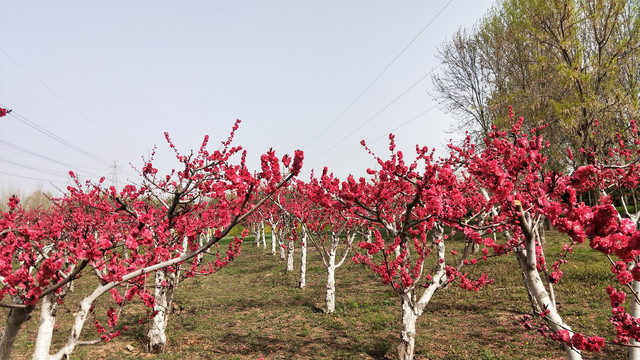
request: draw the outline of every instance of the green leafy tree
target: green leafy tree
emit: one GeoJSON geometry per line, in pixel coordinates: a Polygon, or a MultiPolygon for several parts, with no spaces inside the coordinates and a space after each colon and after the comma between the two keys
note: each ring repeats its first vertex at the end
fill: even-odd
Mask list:
{"type": "MultiPolygon", "coordinates": [[[[627,133],[628,120],[637,117],[640,92],[640,0],[609,1],[591,0],[506,0],[498,3],[471,31],[461,30],[440,48],[440,58],[444,66],[443,72],[433,78],[437,97],[456,117],[460,126],[482,134],[491,123],[501,128],[508,126],[506,113],[509,105],[513,105],[527,120],[524,127],[533,128],[548,122],[545,137],[554,145],[548,151],[549,167],[559,170],[567,168],[565,149],[592,149],[595,156],[601,156],[616,132],[627,133]],[[597,137],[593,135],[596,124],[601,134],[608,135],[597,137]],[[454,74],[468,74],[462,79],[454,74]],[[470,117],[464,113],[474,115],[472,122],[470,117]]],[[[580,164],[589,163],[589,156],[576,152],[576,161],[580,164]]]]}

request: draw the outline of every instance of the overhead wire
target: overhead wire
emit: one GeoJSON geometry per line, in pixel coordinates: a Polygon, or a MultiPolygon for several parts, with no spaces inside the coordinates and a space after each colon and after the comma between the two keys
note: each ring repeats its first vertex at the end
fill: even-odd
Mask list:
{"type": "Polygon", "coordinates": [[[414,36],[411,40],[393,59],[353,100],[322,130],[305,145],[301,148],[305,149],[311,144],[319,137],[337,121],[365,92],[388,70],[396,61],[426,30],[441,14],[452,2],[454,0],[449,0],[431,20],[422,28],[418,34],[414,36]]]}
{"type": "Polygon", "coordinates": [[[0,171],[0,174],[10,176],[28,179],[32,180],[43,181],[53,183],[61,184],[65,184],[67,182],[57,181],[56,181],[49,179],[38,178],[34,177],[17,174],[10,173],[2,171],[0,171]]]}
{"type": "Polygon", "coordinates": [[[81,170],[83,172],[92,176],[99,177],[97,174],[87,171],[76,166],[71,165],[52,158],[38,153],[31,150],[12,143],[8,141],[0,139],[0,145],[4,145],[14,150],[36,157],[40,158],[59,165],[64,166],[69,169],[77,170],[81,170]]]}
{"type": "Polygon", "coordinates": [[[394,99],[380,110],[373,115],[355,129],[345,136],[332,146],[311,160],[310,163],[312,163],[336,147],[356,132],[378,116],[402,97],[416,86],[421,82],[428,76],[434,72],[441,64],[441,63],[435,67],[424,75],[410,86],[394,99]]]}
{"type": "MultiPolygon", "coordinates": [[[[421,117],[438,106],[439,105],[435,104],[402,124],[387,132],[387,134],[381,136],[371,141],[366,142],[368,145],[373,144],[379,141],[388,136],[389,133],[393,133],[399,129],[403,127],[417,119],[421,117]]],[[[352,152],[346,155],[341,158],[330,163],[327,165],[331,165],[342,161],[348,158],[361,151],[361,149],[357,149],[352,152]]]]}
{"type": "MultiPolygon", "coordinates": [[[[8,115],[16,119],[26,125],[54,140],[83,155],[88,157],[104,165],[109,166],[110,164],[104,160],[99,158],[98,157],[79,147],[48,130],[13,110],[8,115]]],[[[0,104],[1,107],[5,107],[4,105],[0,104]]]]}
{"type": "Polygon", "coordinates": [[[61,101],[72,109],[82,117],[91,123],[97,128],[105,134],[114,139],[121,144],[125,146],[128,150],[137,155],[135,151],[127,144],[101,126],[69,101],[63,97],[57,92],[49,86],[32,72],[20,63],[6,52],[0,48],[0,52],[4,55],[28,74],[61,101]]]}
{"type": "Polygon", "coordinates": [[[15,166],[21,167],[32,170],[48,174],[54,176],[62,177],[64,178],[69,176],[61,175],[61,174],[49,169],[38,168],[24,164],[1,158],[0,157],[0,162],[11,164],[15,166]]]}

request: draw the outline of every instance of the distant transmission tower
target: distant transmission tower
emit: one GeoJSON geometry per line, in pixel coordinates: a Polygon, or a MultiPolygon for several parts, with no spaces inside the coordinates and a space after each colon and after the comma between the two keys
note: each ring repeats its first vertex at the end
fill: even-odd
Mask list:
{"type": "Polygon", "coordinates": [[[114,160],[113,160],[111,165],[109,167],[110,174],[109,176],[109,180],[112,186],[113,185],[116,189],[120,189],[120,184],[119,180],[120,178],[119,174],[120,174],[122,170],[121,166],[118,165],[118,161],[114,160]]]}

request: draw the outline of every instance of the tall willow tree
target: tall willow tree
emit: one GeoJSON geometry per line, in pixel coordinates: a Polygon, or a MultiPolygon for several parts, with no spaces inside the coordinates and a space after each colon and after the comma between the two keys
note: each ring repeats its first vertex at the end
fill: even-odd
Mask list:
{"type": "MultiPolygon", "coordinates": [[[[597,123],[600,134],[625,133],[629,119],[637,118],[640,92],[640,0],[505,0],[500,2],[472,29],[460,30],[440,48],[439,54],[444,70],[433,78],[436,94],[442,104],[456,116],[458,126],[479,136],[484,135],[492,123],[502,128],[508,125],[507,109],[510,104],[530,123],[524,125],[533,128],[544,123],[549,123],[545,136],[555,145],[549,150],[550,166],[559,170],[567,167],[565,149],[591,148],[596,155],[605,149],[613,136],[594,137],[593,132],[597,123]]],[[[576,151],[578,163],[587,163],[590,159],[576,151]]]]}

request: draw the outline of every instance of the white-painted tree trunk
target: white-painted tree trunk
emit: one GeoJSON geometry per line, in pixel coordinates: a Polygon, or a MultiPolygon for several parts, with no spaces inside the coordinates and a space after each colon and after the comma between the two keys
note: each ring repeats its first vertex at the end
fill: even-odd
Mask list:
{"type": "MultiPolygon", "coordinates": [[[[0,359],[10,359],[11,354],[15,340],[23,324],[31,318],[31,314],[32,308],[14,308],[9,311],[7,319],[0,338],[0,359]]],[[[12,296],[12,303],[16,305],[23,303],[18,296],[12,296]]]]}
{"type": "MultiPolygon", "coordinates": [[[[155,301],[153,310],[157,313],[152,320],[150,329],[147,334],[149,341],[147,350],[152,353],[162,353],[167,345],[166,329],[168,324],[174,292],[178,286],[179,282],[180,269],[178,268],[172,272],[167,272],[163,270],[156,271],[154,274],[154,299],[155,301]],[[163,281],[165,284],[163,287],[163,281]]],[[[183,249],[180,255],[184,255],[188,248],[188,237],[184,236],[182,245],[183,249]]],[[[199,256],[193,261],[200,261],[199,256]]],[[[198,241],[201,242],[203,238],[199,237],[198,241]]],[[[202,246],[200,242],[198,247],[202,246]]]]}
{"type": "Polygon", "coordinates": [[[303,224],[302,228],[301,249],[301,264],[300,269],[299,288],[302,289],[306,287],[306,271],[307,249],[307,233],[305,228],[303,224]]]}
{"type": "Polygon", "coordinates": [[[331,313],[335,312],[335,299],[336,291],[335,272],[344,262],[349,252],[350,246],[355,237],[356,233],[354,232],[347,234],[347,246],[339,262],[336,263],[337,252],[340,241],[339,234],[333,232],[331,236],[331,245],[328,252],[323,257],[324,264],[327,271],[327,276],[326,293],[325,297],[327,308],[327,313],[331,313]]]}
{"type": "Polygon", "coordinates": [[[280,250],[279,252],[280,254],[280,260],[285,260],[286,258],[286,252],[284,246],[284,240],[283,233],[281,232],[279,233],[278,234],[278,246],[280,250]]]}
{"type": "MultiPolygon", "coordinates": [[[[631,339],[630,343],[631,347],[629,347],[628,356],[628,360],[640,360],[640,348],[634,346],[640,345],[640,342],[631,339]]],[[[632,294],[631,299],[632,303],[630,309],[630,315],[636,318],[640,317],[640,305],[637,299],[632,294]]],[[[634,280],[632,284],[633,290],[636,294],[640,294],[640,282],[634,280]]],[[[636,259],[637,262],[640,259],[636,259]]]]}
{"type": "Polygon", "coordinates": [[[271,249],[270,253],[271,255],[275,255],[276,253],[277,233],[275,224],[271,223],[270,222],[271,230],[271,249]]]}
{"type": "Polygon", "coordinates": [[[260,225],[262,245],[263,248],[266,249],[266,244],[265,229],[264,222],[261,222],[260,225]]]}
{"type": "Polygon", "coordinates": [[[401,325],[400,342],[397,349],[398,358],[402,360],[409,360],[413,359],[415,347],[415,341],[416,323],[437,290],[441,289],[447,283],[445,258],[444,229],[440,224],[435,224],[433,228],[433,236],[432,240],[436,247],[438,259],[438,267],[429,284],[417,301],[415,285],[405,289],[405,293],[401,294],[401,325]]]}
{"type": "Polygon", "coordinates": [[[166,276],[165,272],[161,270],[155,273],[154,282],[155,287],[154,292],[155,304],[153,309],[156,314],[152,320],[150,329],[147,335],[149,339],[148,347],[148,351],[152,353],[162,353],[166,345],[167,340],[165,331],[167,326],[170,300],[168,292],[169,288],[168,286],[162,286],[162,282],[170,283],[171,279],[166,276]]]}
{"type": "Polygon", "coordinates": [[[90,315],[90,310],[93,304],[99,296],[103,294],[112,288],[114,284],[108,284],[98,288],[90,295],[84,298],[80,303],[77,311],[75,314],[74,321],[69,335],[65,344],[56,354],[45,357],[39,359],[61,360],[68,359],[71,353],[79,343],[79,339],[85,323],[90,315]]]}
{"type": "Polygon", "coordinates": [[[48,359],[50,356],[50,348],[56,319],[57,305],[53,294],[49,294],[42,299],[41,306],[40,320],[33,355],[33,360],[48,359]]]}
{"type": "Polygon", "coordinates": [[[290,239],[287,246],[287,261],[286,272],[290,272],[294,270],[294,245],[295,243],[293,239],[290,239]]]}
{"type": "MultiPolygon", "coordinates": [[[[516,258],[519,264],[521,275],[533,311],[536,313],[540,313],[541,309],[535,298],[532,293],[532,291],[529,287],[529,284],[526,280],[526,274],[527,263],[526,252],[520,255],[517,253],[525,251],[519,248],[515,248],[516,258]]],[[[490,197],[485,188],[481,188],[481,192],[484,198],[488,201],[490,201],[490,197]]],[[[503,232],[503,234],[508,241],[511,241],[512,237],[511,233],[507,231],[503,232]]],[[[499,215],[497,210],[494,206],[491,210],[491,213],[495,216],[499,215]]]]}
{"type": "MultiPolygon", "coordinates": [[[[554,331],[565,330],[569,332],[570,336],[574,336],[571,328],[563,321],[545,287],[537,269],[537,262],[535,249],[536,243],[536,236],[530,220],[524,214],[519,218],[525,235],[525,248],[526,252],[516,252],[516,256],[522,257],[526,257],[526,268],[524,273],[524,277],[527,287],[531,290],[532,294],[540,308],[548,310],[549,314],[547,315],[549,327],[554,331]]],[[[567,344],[562,344],[568,360],[578,360],[582,359],[580,351],[567,344]]],[[[519,212],[523,213],[521,207],[519,212]]]]}
{"type": "Polygon", "coordinates": [[[411,304],[410,297],[411,299],[413,291],[409,294],[403,294],[401,297],[402,310],[401,311],[401,339],[397,351],[399,360],[412,360],[414,355],[416,328],[416,322],[418,318],[411,304]]]}
{"type": "Polygon", "coordinates": [[[335,271],[336,267],[335,263],[336,255],[335,249],[331,249],[328,254],[327,263],[328,263],[326,268],[327,272],[327,279],[325,299],[327,309],[327,313],[331,313],[335,312],[335,293],[336,289],[335,282],[335,271]]]}

